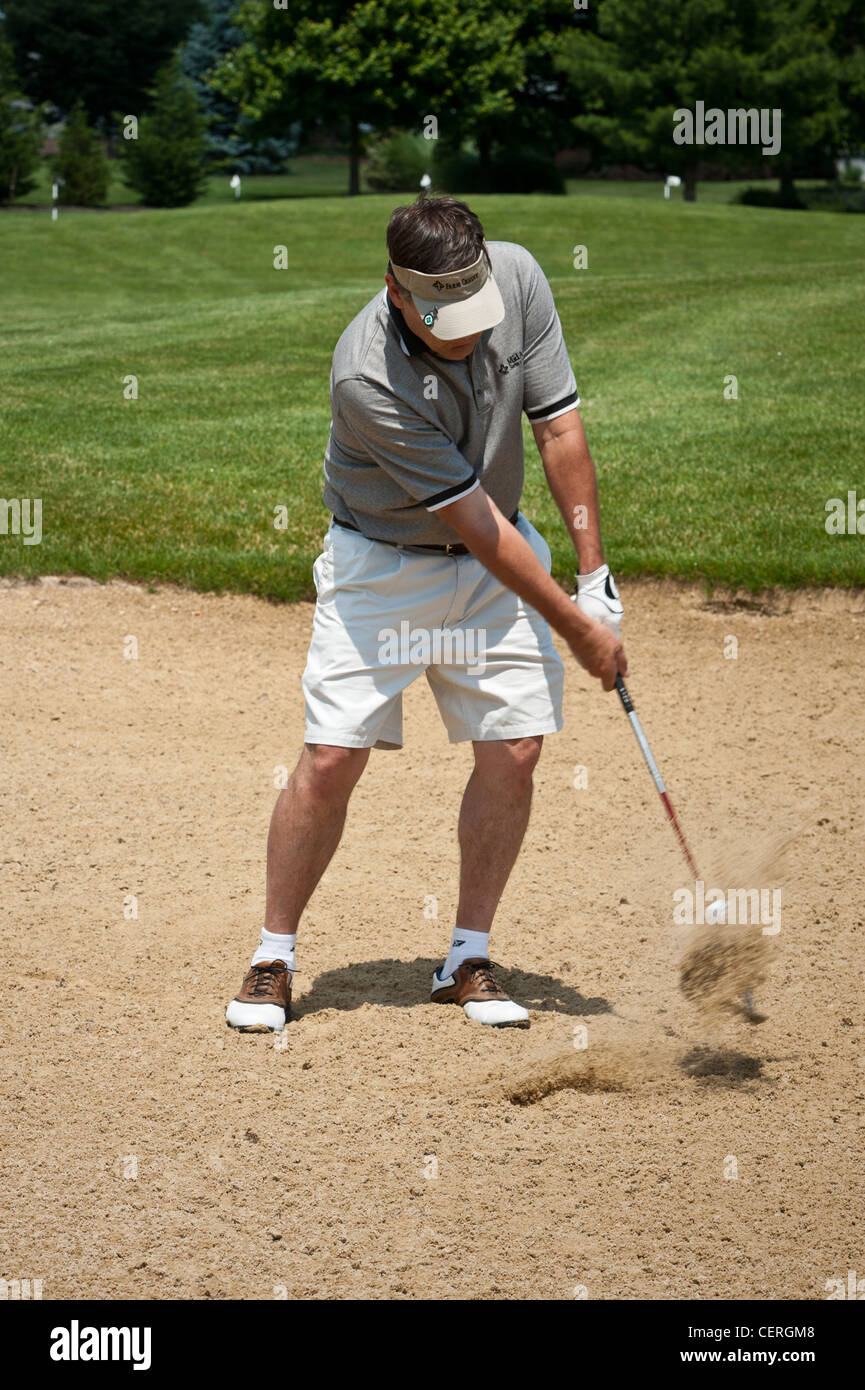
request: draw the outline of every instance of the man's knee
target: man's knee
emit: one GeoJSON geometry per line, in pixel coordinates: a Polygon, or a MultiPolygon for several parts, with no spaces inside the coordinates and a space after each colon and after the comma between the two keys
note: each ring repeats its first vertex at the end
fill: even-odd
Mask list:
{"type": "Polygon", "coordinates": [[[478,743],[475,747],[476,766],[481,774],[505,780],[516,785],[529,783],[540,756],[543,743],[542,735],[488,743],[478,743]]]}
{"type": "Polygon", "coordinates": [[[338,801],[348,796],[363,772],[370,754],[370,748],[351,748],[320,744],[305,744],[298,766],[297,773],[307,792],[323,800],[338,801]]]}

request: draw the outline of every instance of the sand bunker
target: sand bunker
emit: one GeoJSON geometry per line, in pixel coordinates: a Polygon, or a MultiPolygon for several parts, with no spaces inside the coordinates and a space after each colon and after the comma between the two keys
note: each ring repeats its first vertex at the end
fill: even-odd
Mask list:
{"type": "MultiPolygon", "coordinates": [[[[429,981],[456,920],[458,811],[472,751],[449,743],[424,679],[406,692],[406,750],[373,754],[351,802],[344,841],[304,920],[299,944],[298,1017],[283,1039],[229,1032],[222,1012],[242,979],[262,918],[265,843],[278,768],[292,763],[303,736],[302,673],[312,617],[311,606],[77,582],[0,587],[5,812],[0,874],[4,984],[0,1002],[0,1137],[4,1188],[1,1279],[40,1278],[46,1300],[569,1300],[580,1282],[593,1300],[825,1299],[826,1282],[860,1265],[865,999],[862,827],[865,763],[856,753],[865,688],[865,614],[861,600],[797,598],[788,616],[714,612],[700,592],[631,582],[626,597],[633,694],[708,886],[762,884],[738,846],[726,873],[711,857],[724,838],[801,827],[786,871],[765,881],[785,887],[778,959],[754,997],[770,1018],[758,1031],[728,1013],[709,1019],[676,988],[684,933],[670,931],[671,891],[687,874],[615,695],[604,696],[566,654],[565,729],[543,748],[527,840],[497,914],[492,951],[509,966],[501,978],[533,1013],[530,1031],[485,1029],[428,1002],[429,981]],[[735,631],[741,658],[725,663],[721,644],[735,631]],[[138,636],[139,660],[124,660],[123,635],[138,636]],[[573,786],[574,765],[589,767],[588,787],[573,786]],[[740,1180],[724,1180],[733,1154],[740,1180]]],[[[756,983],[750,967],[734,975],[733,988],[756,983]]]]}
{"type": "Polygon", "coordinates": [[[582,1092],[617,1092],[647,1088],[671,1073],[673,1056],[665,1045],[657,1045],[650,1053],[644,1045],[601,1042],[584,1049],[553,1053],[535,1058],[517,1071],[490,1082],[486,1092],[519,1105],[531,1105],[558,1091],[571,1090],[582,1092]]]}

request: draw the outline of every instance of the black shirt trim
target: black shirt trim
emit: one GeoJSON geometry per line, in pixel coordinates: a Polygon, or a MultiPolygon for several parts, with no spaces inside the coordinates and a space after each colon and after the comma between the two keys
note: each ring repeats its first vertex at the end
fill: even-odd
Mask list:
{"type": "Polygon", "coordinates": [[[453,496],[465,491],[469,486],[478,481],[477,476],[473,473],[459,483],[451,486],[423,500],[423,506],[427,508],[442,502],[453,496]]]}
{"type": "Polygon", "coordinates": [[[556,412],[563,412],[568,406],[576,404],[578,397],[578,392],[574,391],[557,402],[542,408],[526,412],[527,418],[531,421],[542,419],[556,412]]]}

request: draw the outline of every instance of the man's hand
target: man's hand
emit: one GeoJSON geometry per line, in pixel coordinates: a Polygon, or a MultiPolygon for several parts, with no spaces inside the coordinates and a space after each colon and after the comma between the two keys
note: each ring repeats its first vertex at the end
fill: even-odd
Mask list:
{"type": "Polygon", "coordinates": [[[614,689],[618,674],[625,677],[629,674],[627,660],[622,643],[618,636],[600,623],[592,621],[590,630],[577,636],[567,637],[569,647],[579,663],[594,677],[600,680],[606,692],[614,689]]]}
{"type": "Polygon", "coordinates": [[[589,574],[580,574],[576,575],[578,591],[574,598],[578,608],[589,617],[607,627],[616,637],[620,637],[623,609],[615,582],[607,565],[604,564],[589,574]]]}
{"type": "Polygon", "coordinates": [[[627,662],[621,640],[580,609],[551,578],[523,536],[508,522],[481,486],[456,502],[439,509],[438,515],[450,525],[479,561],[505,585],[534,607],[564,639],[580,664],[608,690],[613,690],[617,674],[628,675],[627,662]]]}

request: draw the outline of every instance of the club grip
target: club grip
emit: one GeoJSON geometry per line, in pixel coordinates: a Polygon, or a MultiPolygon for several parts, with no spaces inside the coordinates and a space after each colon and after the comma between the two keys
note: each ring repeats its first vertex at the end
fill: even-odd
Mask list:
{"type": "Polygon", "coordinates": [[[615,687],[620,697],[623,706],[626,712],[630,715],[635,710],[627,688],[621,675],[617,675],[615,687]]]}

